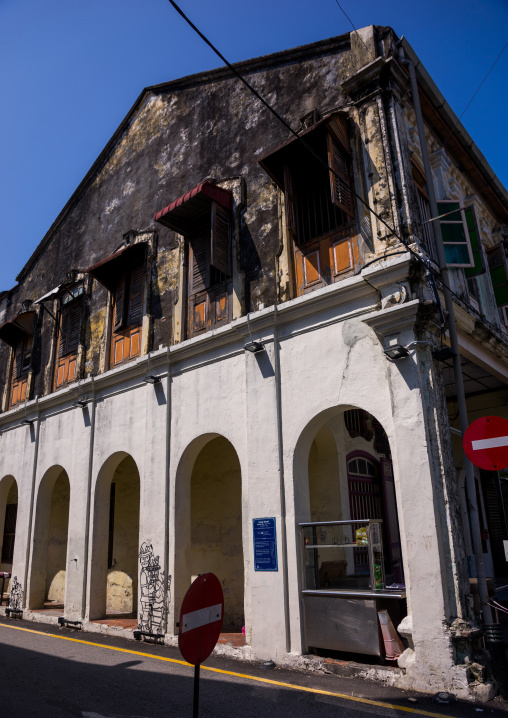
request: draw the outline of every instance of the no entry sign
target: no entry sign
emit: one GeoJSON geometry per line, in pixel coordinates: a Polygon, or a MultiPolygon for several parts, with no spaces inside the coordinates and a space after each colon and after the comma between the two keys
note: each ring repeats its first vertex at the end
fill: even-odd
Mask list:
{"type": "Polygon", "coordinates": [[[463,438],[463,445],[466,455],[473,464],[485,470],[495,471],[504,469],[508,467],[508,420],[493,416],[487,416],[474,421],[467,429],[463,438]]]}
{"type": "Polygon", "coordinates": [[[208,658],[216,644],[222,628],[224,609],[224,598],[221,584],[218,578],[212,573],[207,573],[199,576],[192,584],[188,590],[183,601],[181,609],[178,641],[181,654],[188,663],[198,666],[208,658]]]}

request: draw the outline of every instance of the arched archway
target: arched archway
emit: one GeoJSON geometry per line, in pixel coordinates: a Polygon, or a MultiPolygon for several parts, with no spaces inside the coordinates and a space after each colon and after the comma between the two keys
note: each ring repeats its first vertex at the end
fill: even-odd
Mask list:
{"type": "MultiPolygon", "coordinates": [[[[297,522],[349,521],[363,519],[381,519],[383,527],[385,567],[387,583],[403,583],[402,563],[394,480],[390,446],[386,432],[378,420],[366,411],[355,407],[345,406],[332,408],[313,418],[302,432],[296,446],[294,456],[295,510],[297,522]]],[[[349,576],[357,578],[363,573],[362,568],[366,558],[360,549],[347,548],[334,552],[334,561],[325,549],[320,552],[320,562],[329,564],[320,573],[327,574],[328,585],[349,576]]],[[[344,526],[333,541],[352,545],[356,541],[355,526],[344,526]]],[[[317,583],[320,567],[315,567],[317,583]]]]}
{"type": "Polygon", "coordinates": [[[138,562],[139,542],[140,476],[135,460],[125,452],[117,452],[105,461],[98,474],[95,488],[92,535],[92,546],[90,572],[88,616],[90,620],[118,616],[136,618],[138,610],[138,562]]]}
{"type": "Polygon", "coordinates": [[[217,575],[223,586],[225,602],[223,631],[240,631],[245,622],[244,601],[244,564],[242,530],[242,482],[240,462],[234,447],[225,437],[214,433],[197,438],[184,452],[177,471],[175,525],[175,605],[179,606],[191,582],[201,573],[212,572],[217,575]]]}
{"type": "MultiPolygon", "coordinates": [[[[18,490],[17,483],[12,475],[4,476],[0,481],[0,571],[7,572],[11,572],[13,563],[15,540],[17,515],[18,501],[18,490]]],[[[10,581],[3,587],[7,592],[9,591],[10,581]]],[[[4,597],[0,594],[0,606],[4,597]]]]}
{"type": "Polygon", "coordinates": [[[68,475],[61,466],[53,466],[45,473],[40,482],[37,494],[36,503],[28,606],[33,609],[52,608],[63,613],[65,599],[70,487],[68,475]]]}

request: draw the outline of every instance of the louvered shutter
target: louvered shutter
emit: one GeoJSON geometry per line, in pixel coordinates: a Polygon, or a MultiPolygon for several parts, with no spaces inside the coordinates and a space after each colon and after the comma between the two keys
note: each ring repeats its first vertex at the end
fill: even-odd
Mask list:
{"type": "Polygon", "coordinates": [[[331,169],[330,174],[331,196],[333,203],[350,217],[354,217],[354,212],[353,197],[351,189],[347,154],[338,141],[329,132],[328,137],[328,157],[329,165],[331,169]]]}
{"type": "Polygon", "coordinates": [[[13,378],[16,379],[20,377],[22,373],[23,359],[23,354],[24,342],[23,340],[18,343],[16,347],[15,352],[14,365],[13,378]]]}
{"type": "Polygon", "coordinates": [[[506,259],[506,254],[503,243],[501,243],[487,253],[489,269],[495,296],[497,306],[500,307],[508,305],[508,267],[506,259]]]}
{"type": "Polygon", "coordinates": [[[210,242],[208,233],[206,234],[201,234],[192,238],[190,242],[191,254],[190,263],[191,267],[190,276],[190,296],[208,288],[210,283],[210,273],[209,250],[210,242]]]}
{"type": "Polygon", "coordinates": [[[143,314],[143,289],[145,274],[145,270],[143,265],[140,265],[132,270],[130,278],[129,297],[128,320],[128,326],[138,323],[142,320],[143,314]]]}
{"type": "Polygon", "coordinates": [[[230,255],[230,213],[223,207],[216,202],[212,202],[211,215],[211,256],[210,261],[211,265],[226,276],[230,276],[230,263],[229,259],[230,255]]]}
{"type": "Polygon", "coordinates": [[[71,304],[68,309],[67,345],[66,354],[77,350],[80,340],[82,312],[82,303],[78,301],[71,304]]]}
{"type": "Polygon", "coordinates": [[[297,238],[297,226],[294,191],[293,186],[291,170],[286,166],[284,168],[284,177],[285,189],[284,193],[285,203],[286,218],[288,230],[296,241],[297,238]]]}
{"type": "Polygon", "coordinates": [[[120,278],[115,291],[115,312],[114,331],[118,331],[123,327],[124,321],[125,290],[125,275],[120,278]]]}
{"type": "Polygon", "coordinates": [[[61,313],[60,332],[58,350],[58,358],[62,358],[67,352],[68,331],[69,327],[69,307],[63,307],[61,313]]]}

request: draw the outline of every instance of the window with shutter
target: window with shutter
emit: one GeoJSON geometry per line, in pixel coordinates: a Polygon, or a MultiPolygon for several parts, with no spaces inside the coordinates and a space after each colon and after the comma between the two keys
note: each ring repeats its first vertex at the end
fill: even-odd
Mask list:
{"type": "Polygon", "coordinates": [[[231,267],[230,212],[217,202],[211,201],[210,211],[205,213],[205,218],[195,222],[187,237],[189,256],[187,332],[189,337],[195,336],[227,323],[231,320],[231,299],[232,283],[230,279],[231,267]]]}
{"type": "Polygon", "coordinates": [[[232,321],[232,301],[231,214],[233,207],[233,196],[231,192],[206,180],[156,214],[154,220],[184,236],[187,262],[187,306],[186,331],[189,338],[232,321]]]}
{"type": "Polygon", "coordinates": [[[17,343],[13,348],[12,357],[12,374],[10,398],[10,409],[26,399],[27,383],[31,362],[32,336],[25,334],[17,343]]]}
{"type": "Polygon", "coordinates": [[[451,267],[469,268],[472,272],[468,276],[476,276],[484,271],[482,253],[480,247],[472,208],[461,209],[461,202],[454,200],[442,200],[437,203],[439,215],[447,215],[440,220],[441,230],[447,265],[451,267]],[[473,252],[473,242],[476,248],[476,258],[473,252]],[[466,217],[466,210],[469,215],[466,217]]]}
{"type": "Polygon", "coordinates": [[[349,141],[345,116],[339,113],[329,116],[304,132],[306,144],[310,147],[314,154],[297,141],[290,141],[259,162],[284,192],[286,224],[295,263],[296,295],[302,295],[340,280],[354,272],[359,259],[355,231],[355,203],[352,185],[349,141]]]}
{"type": "Polygon", "coordinates": [[[118,280],[114,293],[113,313],[114,321],[111,345],[110,364],[114,366],[131,360],[140,355],[142,323],[144,304],[145,264],[142,263],[128,269],[118,280]]]}
{"type": "Polygon", "coordinates": [[[65,292],[60,299],[61,308],[57,357],[55,369],[55,389],[65,386],[76,378],[76,370],[77,352],[80,344],[83,310],[84,310],[82,298],[83,292],[83,284],[79,284],[65,292]]]}
{"type": "Polygon", "coordinates": [[[487,253],[489,271],[492,283],[496,305],[500,309],[502,322],[508,327],[508,265],[504,243],[502,242],[487,253]]]}

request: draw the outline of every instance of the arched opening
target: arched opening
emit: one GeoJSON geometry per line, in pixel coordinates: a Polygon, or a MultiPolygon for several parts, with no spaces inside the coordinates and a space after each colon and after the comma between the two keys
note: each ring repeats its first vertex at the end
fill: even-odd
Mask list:
{"type": "Polygon", "coordinates": [[[92,555],[90,574],[89,619],[94,620],[136,620],[138,612],[138,564],[139,542],[140,478],[137,466],[133,458],[123,452],[119,452],[107,460],[99,472],[95,489],[92,555]]]}
{"type": "Polygon", "coordinates": [[[304,430],[296,447],[294,465],[296,515],[300,528],[300,547],[304,569],[301,582],[304,607],[304,643],[307,647],[379,655],[383,655],[383,647],[379,640],[377,611],[386,608],[395,624],[405,615],[405,591],[393,469],[389,441],[385,430],[376,418],[364,410],[344,407],[330,410],[315,418],[304,430]]]}
{"type": "Polygon", "coordinates": [[[64,611],[66,580],[68,529],[69,516],[70,486],[67,472],[58,465],[48,470],[40,482],[37,497],[29,597],[29,608],[54,612],[62,615],[64,611]]]}
{"type": "MultiPolygon", "coordinates": [[[[0,482],[0,572],[11,573],[13,563],[15,539],[18,502],[18,490],[16,480],[11,476],[6,476],[0,482]]],[[[10,580],[2,580],[0,598],[0,606],[5,598],[6,601],[9,590],[10,584],[10,580]]]]}
{"type": "Polygon", "coordinates": [[[240,462],[232,444],[222,436],[212,435],[197,440],[186,451],[180,463],[177,477],[176,532],[175,604],[179,606],[188,587],[199,574],[211,572],[217,575],[223,587],[225,604],[223,627],[223,632],[240,632],[245,623],[244,602],[244,564],[242,534],[242,483],[240,462]]]}

